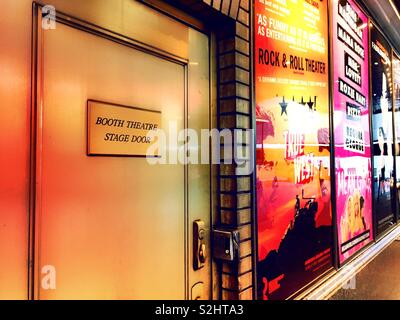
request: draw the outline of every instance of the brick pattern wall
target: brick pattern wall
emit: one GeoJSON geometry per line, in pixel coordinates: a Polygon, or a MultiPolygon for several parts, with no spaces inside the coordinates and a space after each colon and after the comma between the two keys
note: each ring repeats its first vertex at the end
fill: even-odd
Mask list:
{"type": "MultiPolygon", "coordinates": [[[[251,65],[250,48],[250,0],[215,1],[208,1],[210,5],[234,19],[233,27],[218,35],[219,79],[219,121],[220,129],[252,129],[251,77],[250,70],[251,65]]],[[[252,231],[253,216],[252,203],[252,176],[245,168],[251,166],[248,164],[242,169],[236,164],[231,165],[221,165],[219,170],[220,192],[220,221],[221,227],[234,228],[240,232],[239,259],[232,263],[224,262],[221,267],[221,289],[222,299],[233,299],[237,300],[253,298],[252,231]]],[[[250,161],[251,149],[249,139],[243,139],[242,144],[235,148],[243,148],[250,161]]]]}
{"type": "MultiPolygon", "coordinates": [[[[251,75],[250,71],[251,65],[251,32],[250,28],[251,14],[251,0],[165,0],[198,17],[211,25],[211,29],[216,33],[218,56],[218,115],[219,129],[242,130],[252,128],[251,75]]],[[[246,152],[248,160],[245,166],[236,164],[219,166],[219,207],[218,228],[238,230],[240,234],[239,257],[237,261],[230,263],[226,262],[219,264],[220,282],[220,298],[232,300],[253,299],[253,241],[252,237],[254,209],[252,205],[253,185],[253,176],[244,168],[249,168],[252,155],[251,141],[242,134],[240,139],[242,144],[236,147],[241,148],[241,152],[246,152]]],[[[221,154],[224,154],[224,148],[233,146],[222,145],[221,154]]]]}

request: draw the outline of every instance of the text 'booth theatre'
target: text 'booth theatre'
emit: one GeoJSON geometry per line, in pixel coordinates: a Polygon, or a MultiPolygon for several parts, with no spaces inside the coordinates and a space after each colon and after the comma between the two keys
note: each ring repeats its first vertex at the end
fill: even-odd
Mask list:
{"type": "Polygon", "coordinates": [[[124,299],[249,300],[328,299],[400,236],[400,6],[393,0],[73,0],[2,0],[2,15],[0,19],[0,120],[3,128],[0,138],[0,299],[40,300],[67,299],[124,299]]]}

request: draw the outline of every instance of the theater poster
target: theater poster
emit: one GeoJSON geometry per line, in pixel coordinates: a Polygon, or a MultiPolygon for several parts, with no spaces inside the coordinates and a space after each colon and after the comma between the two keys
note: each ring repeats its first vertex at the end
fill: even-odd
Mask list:
{"type": "Polygon", "coordinates": [[[327,16],[328,12],[327,1],[303,0],[294,1],[262,0],[255,0],[255,38],[257,149],[258,258],[258,269],[259,297],[270,300],[287,298],[332,267],[332,227],[329,124],[328,20],[327,16]]]}
{"type": "Polygon", "coordinates": [[[372,117],[373,145],[373,193],[374,197],[373,206],[373,213],[376,219],[378,236],[395,223],[395,199],[396,195],[394,177],[394,141],[393,128],[392,73],[391,48],[388,42],[374,25],[371,29],[371,62],[372,106],[373,110],[372,117]]]}
{"type": "Polygon", "coordinates": [[[395,131],[395,136],[396,140],[395,147],[396,171],[396,187],[397,191],[396,194],[398,203],[400,206],[400,58],[395,54],[393,54],[393,79],[394,89],[393,87],[394,93],[394,105],[395,113],[394,117],[395,131]]]}
{"type": "Polygon", "coordinates": [[[369,37],[368,18],[352,0],[332,0],[332,38],[334,85],[334,119],[336,198],[339,260],[341,264],[366,245],[373,240],[371,161],[371,152],[369,116],[369,37]]]}

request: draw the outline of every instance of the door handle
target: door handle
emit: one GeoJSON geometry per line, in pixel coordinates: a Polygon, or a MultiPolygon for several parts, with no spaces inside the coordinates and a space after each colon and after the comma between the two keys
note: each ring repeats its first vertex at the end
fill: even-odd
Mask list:
{"type": "Polygon", "coordinates": [[[200,220],[193,221],[193,266],[194,270],[198,270],[204,267],[207,260],[207,255],[206,236],[205,225],[204,221],[200,220]]]}
{"type": "Polygon", "coordinates": [[[205,263],[207,258],[206,245],[203,243],[201,243],[199,253],[199,259],[201,263],[205,263]]]}

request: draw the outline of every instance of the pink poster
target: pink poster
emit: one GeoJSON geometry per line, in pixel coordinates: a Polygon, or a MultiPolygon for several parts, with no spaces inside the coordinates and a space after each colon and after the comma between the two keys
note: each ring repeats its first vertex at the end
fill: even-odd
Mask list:
{"type": "Polygon", "coordinates": [[[332,23],[334,79],[334,126],[335,152],[337,224],[338,230],[338,244],[340,263],[342,264],[358,251],[373,240],[373,233],[371,179],[371,153],[369,115],[369,38],[368,18],[352,0],[333,0],[333,18],[332,23]]]}

